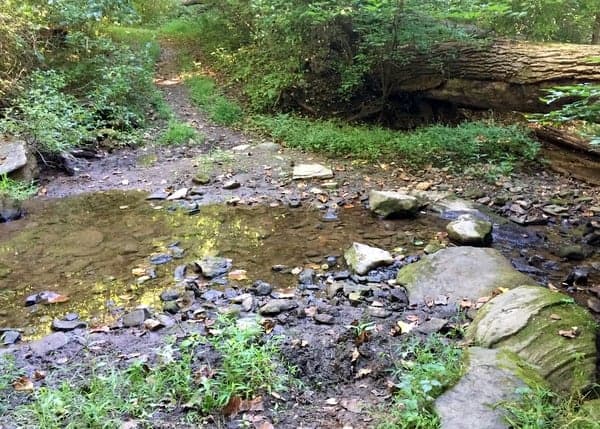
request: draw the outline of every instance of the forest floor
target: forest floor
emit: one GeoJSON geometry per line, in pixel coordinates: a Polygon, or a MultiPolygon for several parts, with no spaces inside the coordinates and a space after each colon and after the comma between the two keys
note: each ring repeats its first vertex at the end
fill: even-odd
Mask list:
{"type": "MultiPolygon", "coordinates": [[[[574,261],[558,257],[558,248],[580,243],[581,228],[600,215],[600,190],[597,185],[553,172],[543,165],[495,179],[453,174],[449,169],[429,168],[410,168],[400,160],[371,163],[349,159],[334,159],[290,149],[257,136],[214,124],[191,102],[187,89],[174,66],[173,51],[166,46],[159,61],[156,83],[177,117],[206,136],[204,144],[168,147],[151,144],[102,154],[91,160],[79,160],[78,170],[71,176],[55,171],[44,171],[41,184],[43,194],[50,199],[108,190],[174,193],[182,188],[195,189],[195,203],[226,203],[232,206],[264,206],[294,210],[301,206],[325,215],[364,207],[370,189],[379,189],[451,194],[474,203],[505,219],[513,219],[508,228],[517,238],[501,243],[503,253],[526,272],[528,254],[515,249],[520,235],[542,237],[534,249],[561,266],[553,273],[537,273],[538,278],[558,285],[579,264],[591,267],[590,284],[600,283],[600,266],[596,260],[574,261]],[[331,167],[335,177],[325,180],[292,180],[293,167],[306,163],[317,163],[331,167]],[[208,183],[197,184],[199,176],[208,176],[208,183]],[[551,205],[559,212],[551,215],[546,208],[551,205]]],[[[284,337],[281,348],[286,361],[297,369],[296,377],[301,381],[284,394],[266,395],[253,405],[226,418],[215,414],[199,423],[185,424],[185,404],[156,404],[156,412],[149,424],[126,419],[121,427],[211,427],[300,428],[357,428],[376,427],[392,406],[389,379],[398,355],[397,349],[404,340],[397,336],[398,320],[424,322],[446,320],[442,327],[427,325],[416,335],[425,338],[439,331],[458,344],[466,320],[462,315],[437,306],[407,307],[402,298],[381,297],[398,317],[368,318],[369,324],[359,327],[372,307],[342,299],[326,299],[307,294],[297,299],[294,311],[274,317],[269,331],[284,337]],[[314,317],[319,314],[333,317],[314,317]]],[[[139,328],[111,329],[111,333],[77,330],[60,337],[0,350],[0,354],[13,353],[22,369],[29,373],[55,373],[48,384],[57,386],[75,374],[80,377],[92,376],[88,362],[113,362],[119,368],[126,368],[141,355],[149,366],[156,364],[165,336],[173,334],[183,339],[195,332],[205,334],[213,322],[179,319],[174,326],[156,332],[139,328]],[[56,348],[47,341],[61,343],[56,348]]],[[[22,397],[11,396],[10,408],[28,401],[22,397]]],[[[0,420],[0,427],[18,427],[6,417],[0,420]]],[[[157,139],[151,133],[146,140],[157,139]]]]}

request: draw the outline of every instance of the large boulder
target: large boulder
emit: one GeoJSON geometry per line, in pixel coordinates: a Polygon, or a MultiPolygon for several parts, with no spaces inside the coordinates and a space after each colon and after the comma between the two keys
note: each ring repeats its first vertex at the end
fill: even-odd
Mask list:
{"type": "Polygon", "coordinates": [[[414,216],[417,212],[420,206],[419,201],[416,197],[392,191],[383,191],[371,190],[369,194],[369,209],[378,215],[385,217],[407,217],[414,216]]]}
{"type": "Polygon", "coordinates": [[[489,296],[498,288],[506,288],[510,289],[525,284],[536,284],[533,280],[515,270],[508,261],[496,249],[463,246],[447,248],[430,255],[425,256],[418,262],[405,266],[398,272],[397,283],[405,287],[411,304],[418,304],[435,299],[440,296],[446,296],[449,306],[457,306],[464,298],[474,301],[481,297],[489,296]]]}
{"type": "Polygon", "coordinates": [[[505,413],[501,408],[497,407],[498,403],[517,399],[516,389],[523,387],[530,381],[538,381],[539,377],[535,372],[527,367],[517,356],[496,350],[476,347],[470,347],[465,353],[465,359],[468,363],[464,374],[458,383],[437,398],[434,405],[435,411],[440,418],[441,424],[440,429],[462,429],[466,428],[489,429],[507,429],[510,425],[504,420],[505,413]]]}
{"type": "Polygon", "coordinates": [[[446,228],[448,234],[448,238],[454,243],[461,245],[482,246],[489,245],[492,241],[492,226],[491,222],[477,218],[470,214],[465,214],[460,216],[456,220],[449,223],[446,228]]]}
{"type": "Polygon", "coordinates": [[[597,325],[590,314],[583,308],[574,303],[568,296],[547,289],[540,286],[522,286],[496,296],[482,307],[468,330],[467,338],[479,346],[509,350],[516,353],[527,362],[537,368],[543,378],[547,380],[555,389],[566,392],[572,389],[581,389],[596,382],[595,372],[596,366],[596,343],[597,325]]]}
{"type": "Polygon", "coordinates": [[[0,175],[11,175],[12,178],[29,182],[33,180],[37,177],[38,171],[37,162],[35,157],[24,142],[13,140],[0,140],[0,175]]]}
{"type": "Polygon", "coordinates": [[[367,273],[371,270],[381,266],[389,265],[393,263],[394,259],[390,253],[382,249],[355,242],[350,249],[347,250],[344,255],[346,262],[351,269],[359,275],[363,275],[367,273]]]}

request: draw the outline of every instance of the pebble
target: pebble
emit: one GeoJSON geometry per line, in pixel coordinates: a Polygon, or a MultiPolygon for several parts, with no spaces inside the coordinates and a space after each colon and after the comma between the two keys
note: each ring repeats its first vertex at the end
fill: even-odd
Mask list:
{"type": "Polygon", "coordinates": [[[150,263],[154,265],[160,265],[168,263],[172,261],[173,257],[172,255],[168,254],[158,254],[151,257],[150,258],[150,263]]]}
{"type": "Polygon", "coordinates": [[[273,288],[269,283],[262,281],[258,281],[254,283],[254,291],[256,295],[261,296],[266,296],[270,295],[273,290],[273,288]]]}
{"type": "Polygon", "coordinates": [[[21,337],[21,333],[17,331],[11,330],[6,330],[8,331],[4,331],[0,337],[2,344],[6,346],[14,344],[19,341],[21,337]]]}
{"type": "Polygon", "coordinates": [[[180,292],[174,289],[167,289],[160,294],[160,298],[163,302],[176,301],[180,296],[180,292]]]}
{"type": "Polygon", "coordinates": [[[149,311],[146,309],[136,309],[124,315],[122,319],[123,325],[125,327],[134,327],[141,326],[144,322],[144,321],[150,317],[149,311]]]}
{"type": "Polygon", "coordinates": [[[55,319],[52,323],[51,328],[52,330],[66,332],[71,331],[77,329],[83,329],[87,327],[86,323],[82,321],[78,320],[57,320],[55,319]]]}
{"type": "Polygon", "coordinates": [[[314,316],[314,319],[317,323],[329,325],[333,325],[335,320],[333,316],[328,314],[319,313],[314,316]]]}
{"type": "Polygon", "coordinates": [[[234,180],[230,180],[223,183],[223,189],[230,190],[236,189],[241,187],[241,185],[238,181],[234,180]]]}

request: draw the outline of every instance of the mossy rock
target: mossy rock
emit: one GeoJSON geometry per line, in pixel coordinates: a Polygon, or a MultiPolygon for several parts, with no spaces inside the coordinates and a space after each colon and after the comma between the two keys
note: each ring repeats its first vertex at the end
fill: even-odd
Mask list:
{"type": "Polygon", "coordinates": [[[505,411],[496,405],[504,401],[512,401],[518,398],[516,391],[528,385],[544,385],[544,382],[534,369],[533,369],[516,354],[499,350],[471,347],[464,354],[465,360],[464,364],[465,372],[457,384],[450,388],[435,401],[434,409],[441,421],[440,429],[460,429],[467,428],[490,429],[506,429],[510,426],[505,419],[505,411]]]}
{"type": "Polygon", "coordinates": [[[454,309],[462,299],[476,300],[481,297],[491,295],[496,288],[513,288],[523,284],[536,284],[533,280],[515,270],[507,259],[494,249],[465,246],[444,249],[430,255],[424,256],[420,261],[403,267],[397,275],[397,283],[405,287],[411,304],[420,304],[429,299],[434,299],[439,295],[447,296],[450,308],[454,309]]]}
{"type": "Polygon", "coordinates": [[[589,313],[566,296],[549,290],[540,286],[522,286],[504,293],[492,299],[480,310],[467,332],[467,338],[479,346],[508,350],[518,354],[521,358],[538,369],[539,373],[555,390],[567,392],[572,389],[580,390],[596,382],[596,335],[597,325],[589,313]],[[576,338],[569,338],[560,334],[560,330],[569,334],[576,326],[578,334],[576,338]]]}

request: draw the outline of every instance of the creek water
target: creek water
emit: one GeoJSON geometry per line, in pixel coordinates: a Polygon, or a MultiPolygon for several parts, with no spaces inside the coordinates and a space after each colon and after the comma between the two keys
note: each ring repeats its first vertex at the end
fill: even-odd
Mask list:
{"type": "Polygon", "coordinates": [[[92,325],[111,324],[125,309],[141,305],[160,307],[159,292],[176,283],[173,277],[174,267],[208,255],[218,255],[233,259],[233,269],[246,269],[248,280],[234,282],[243,287],[257,280],[267,281],[277,288],[295,287],[297,279],[294,275],[274,272],[272,266],[280,263],[291,267],[323,264],[327,256],[341,256],[354,240],[387,249],[403,248],[407,255],[415,253],[445,227],[446,221],[434,216],[427,215],[408,220],[379,220],[362,208],[340,209],[338,221],[327,222],[322,219],[323,213],[317,210],[266,207],[240,208],[222,205],[202,206],[198,214],[190,215],[173,202],[149,202],[145,200],[146,194],[135,192],[108,192],[83,195],[57,200],[35,200],[28,203],[26,217],[18,221],[0,225],[0,328],[22,328],[26,337],[34,338],[48,333],[52,319],[73,312],[92,325]],[[131,270],[151,267],[150,260],[152,255],[167,253],[169,245],[179,242],[178,247],[185,250],[183,257],[155,267],[157,278],[138,284],[131,270]],[[63,303],[24,307],[26,296],[48,290],[68,296],[69,300],[63,303]]]}

